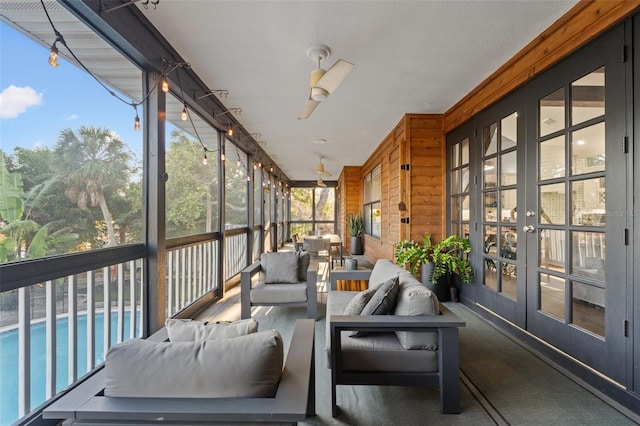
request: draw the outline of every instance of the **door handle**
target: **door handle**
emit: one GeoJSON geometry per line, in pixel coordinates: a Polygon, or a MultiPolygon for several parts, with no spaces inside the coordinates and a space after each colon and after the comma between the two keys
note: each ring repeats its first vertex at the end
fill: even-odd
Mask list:
{"type": "Polygon", "coordinates": [[[535,229],[533,225],[526,225],[523,227],[523,231],[530,233],[532,233],[536,230],[535,229]]]}

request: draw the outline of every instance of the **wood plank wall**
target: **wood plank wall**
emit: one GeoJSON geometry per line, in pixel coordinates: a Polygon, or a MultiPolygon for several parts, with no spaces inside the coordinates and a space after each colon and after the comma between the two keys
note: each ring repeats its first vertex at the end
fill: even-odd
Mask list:
{"type": "MultiPolygon", "coordinates": [[[[365,254],[372,263],[381,258],[392,258],[394,244],[403,239],[419,239],[426,233],[431,233],[434,241],[441,240],[445,230],[445,135],[509,93],[640,9],[640,0],[582,0],[451,108],[444,115],[408,114],[401,118],[398,124],[380,144],[363,165],[352,170],[344,169],[339,182],[347,213],[340,213],[342,221],[349,212],[362,211],[362,178],[377,165],[381,163],[382,175],[382,220],[381,239],[365,237],[365,254]],[[412,164],[409,175],[401,173],[400,164],[412,164]],[[401,217],[409,217],[410,223],[406,225],[399,222],[401,217]],[[408,209],[402,212],[398,207],[402,200],[408,209]]],[[[345,227],[343,241],[350,240],[345,227]]]]}
{"type": "Polygon", "coordinates": [[[350,235],[346,223],[346,217],[351,214],[362,213],[362,206],[363,202],[362,195],[362,178],[361,171],[362,167],[358,166],[344,166],[338,179],[338,196],[340,197],[338,201],[339,207],[338,218],[340,234],[345,251],[350,253],[350,235]]]}

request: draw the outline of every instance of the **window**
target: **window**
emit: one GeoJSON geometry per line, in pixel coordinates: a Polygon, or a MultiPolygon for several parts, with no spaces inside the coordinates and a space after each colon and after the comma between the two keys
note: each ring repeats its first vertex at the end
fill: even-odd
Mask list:
{"type": "Polygon", "coordinates": [[[248,192],[247,169],[248,159],[246,154],[238,149],[230,140],[225,139],[225,152],[226,158],[225,163],[225,229],[241,228],[248,226],[248,192]]]}
{"type": "Polygon", "coordinates": [[[379,165],[364,177],[364,192],[363,196],[364,202],[363,214],[365,229],[365,233],[375,237],[380,237],[381,211],[381,166],[379,165]]]}
{"type": "Polygon", "coordinates": [[[183,102],[171,95],[167,95],[167,109],[166,172],[169,177],[166,183],[166,228],[167,238],[175,238],[219,230],[218,187],[219,178],[218,165],[218,132],[192,111],[189,112],[193,126],[190,121],[179,120],[183,102]],[[205,162],[205,153],[202,143],[207,150],[205,162]],[[197,136],[194,131],[194,126],[197,131],[197,136]]]}
{"type": "Polygon", "coordinates": [[[290,213],[290,235],[296,233],[300,235],[308,235],[314,233],[320,235],[334,233],[335,223],[335,188],[299,188],[291,188],[290,213]]]}

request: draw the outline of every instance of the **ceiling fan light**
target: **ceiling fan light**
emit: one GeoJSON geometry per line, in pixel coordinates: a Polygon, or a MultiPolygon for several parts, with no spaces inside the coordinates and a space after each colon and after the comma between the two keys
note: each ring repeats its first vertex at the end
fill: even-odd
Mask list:
{"type": "Polygon", "coordinates": [[[325,100],[328,96],[328,92],[325,90],[321,88],[317,87],[312,87],[311,90],[311,99],[315,101],[321,101],[325,100]]]}

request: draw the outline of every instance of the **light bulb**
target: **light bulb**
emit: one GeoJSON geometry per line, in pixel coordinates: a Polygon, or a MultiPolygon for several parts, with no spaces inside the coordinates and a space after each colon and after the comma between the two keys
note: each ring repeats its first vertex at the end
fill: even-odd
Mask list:
{"type": "Polygon", "coordinates": [[[134,129],[135,131],[139,131],[140,129],[140,120],[138,115],[136,114],[134,122],[134,129]]]}
{"type": "Polygon", "coordinates": [[[185,106],[182,111],[181,116],[182,121],[187,121],[188,117],[187,109],[186,106],[185,106]]]}
{"type": "Polygon", "coordinates": [[[161,88],[163,92],[167,93],[169,90],[169,84],[165,77],[162,82],[161,88]]]}
{"type": "Polygon", "coordinates": [[[247,177],[247,181],[251,181],[251,178],[248,174],[247,177]]]}
{"type": "Polygon", "coordinates": [[[54,43],[51,48],[48,63],[53,67],[58,67],[58,60],[59,52],[55,44],[56,43],[54,43]]]}
{"type": "Polygon", "coordinates": [[[255,163],[253,163],[253,169],[256,170],[257,168],[257,164],[255,163]]]}
{"type": "Polygon", "coordinates": [[[274,170],[274,168],[272,167],[270,167],[270,172],[273,172],[274,170]]]}
{"type": "Polygon", "coordinates": [[[204,156],[202,162],[203,165],[207,165],[208,163],[207,154],[206,156],[206,152],[205,150],[204,156]]]}
{"type": "Polygon", "coordinates": [[[221,153],[221,160],[224,161],[226,160],[226,157],[224,153],[221,153]]]}
{"type": "Polygon", "coordinates": [[[227,135],[229,136],[233,136],[233,129],[231,125],[230,124],[227,130],[227,135]]]}
{"type": "Polygon", "coordinates": [[[258,167],[261,168],[262,168],[262,163],[260,162],[258,162],[258,167]]]}
{"type": "Polygon", "coordinates": [[[238,159],[236,163],[239,168],[241,165],[241,163],[239,159],[238,159]]]}

